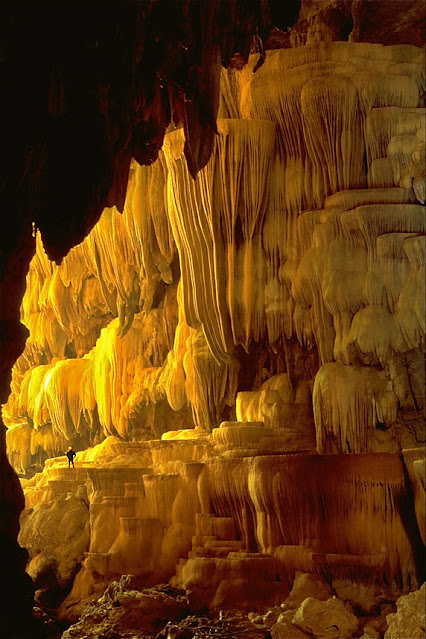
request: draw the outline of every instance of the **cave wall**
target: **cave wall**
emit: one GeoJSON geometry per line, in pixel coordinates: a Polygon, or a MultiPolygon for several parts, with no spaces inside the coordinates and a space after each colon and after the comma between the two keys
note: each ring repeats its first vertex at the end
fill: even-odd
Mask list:
{"type": "MultiPolygon", "coordinates": [[[[2,89],[7,99],[3,100],[0,122],[3,151],[1,155],[1,208],[8,221],[7,232],[1,234],[1,402],[8,398],[12,365],[24,348],[27,333],[20,323],[20,305],[25,289],[25,279],[35,246],[32,230],[33,223],[40,229],[49,257],[59,262],[70,248],[82,240],[99,218],[104,207],[116,205],[122,210],[131,157],[149,165],[155,158],[169,122],[183,123],[187,131],[187,150],[193,173],[207,160],[214,127],[220,61],[227,65],[236,50],[244,57],[248,54],[255,33],[265,38],[270,24],[267,4],[255,1],[241,5],[217,2],[199,4],[178,2],[108,3],[87,2],[82,5],[68,3],[3,3],[1,7],[2,89]],[[197,140],[205,135],[203,147],[197,149],[197,140]]],[[[22,491],[6,457],[5,432],[2,425],[0,438],[1,474],[1,545],[5,568],[12,577],[2,603],[4,630],[12,637],[35,637],[37,632],[31,622],[32,592],[23,568],[27,557],[16,543],[19,514],[23,506],[22,491]],[[17,613],[12,620],[8,612],[15,609],[17,613]]]]}
{"type": "MultiPolygon", "coordinates": [[[[291,402],[303,382],[314,417],[318,453],[391,452],[423,445],[424,331],[424,124],[422,51],[414,46],[334,42],[268,51],[264,65],[253,74],[258,55],[252,56],[244,70],[223,70],[217,134],[208,163],[192,179],[184,153],[185,137],[181,127],[167,134],[159,159],[149,167],[132,164],[123,214],[109,207],[86,239],[57,265],[47,258],[39,233],[22,304],[22,321],[30,331],[25,350],[14,367],[12,392],[4,409],[9,453],[20,473],[42,468],[43,459],[60,453],[72,440],[80,450],[113,434],[127,440],[158,437],[167,430],[195,427],[210,431],[236,412],[236,392],[257,392],[262,382],[282,372],[288,374],[292,389],[291,402]],[[243,380],[240,372],[251,354],[252,380],[243,380]],[[163,424],[145,414],[148,405],[161,412],[163,424]],[[273,353],[262,363],[260,351],[273,353]]],[[[268,421],[268,410],[276,410],[275,427],[290,425],[297,418],[277,404],[265,409],[264,398],[241,420],[268,421]]]]}
{"type": "MultiPolygon", "coordinates": [[[[11,99],[3,125],[13,161],[3,167],[2,195],[14,225],[2,255],[2,399],[7,399],[10,368],[24,345],[15,292],[20,291],[35,244],[30,222],[42,231],[28,277],[36,287],[27,292],[22,317],[31,335],[12,375],[12,394],[3,413],[8,426],[10,458],[19,472],[33,471],[73,440],[83,449],[111,434],[123,440],[159,438],[169,428],[196,427],[203,438],[222,423],[216,443],[228,448],[238,441],[251,458],[253,450],[283,453],[303,448],[321,453],[391,453],[423,447],[422,355],[424,342],[423,281],[424,126],[422,54],[417,32],[422,22],[422,3],[412,2],[403,16],[376,2],[305,3],[294,31],[275,35],[275,46],[291,47],[272,52],[259,70],[259,54],[242,71],[220,72],[220,63],[241,66],[258,23],[257,48],[265,31],[265,15],[255,2],[236,7],[233,16],[226,2],[180,21],[180,11],[137,15],[133,4],[118,20],[114,9],[101,20],[94,11],[86,16],[81,55],[58,28],[49,33],[50,20],[42,13],[7,14],[6,62],[11,99]],[[171,118],[185,130],[169,131],[158,162],[148,170],[132,164],[126,206],[124,197],[131,157],[148,165],[155,160],[171,118]],[[371,39],[367,21],[378,12],[400,46],[359,44],[359,40],[389,44],[389,30],[379,29],[371,39]],[[57,262],[88,232],[105,206],[109,206],[93,234],[58,266],[57,262]],[[51,37],[60,54],[53,68],[49,62],[51,37]],[[154,61],[155,78],[142,73],[147,58],[154,61]],[[37,97],[28,119],[26,91],[37,97]],[[27,122],[16,137],[8,122],[27,122]],[[87,119],[87,102],[98,123],[94,130],[87,119]],[[46,91],[50,94],[48,115],[42,110],[46,91]],[[109,41],[121,44],[110,58],[109,41]],[[37,21],[44,24],[38,47],[37,21]],[[16,74],[26,78],[16,91],[16,74]],[[223,24],[238,26],[223,35],[223,24]],[[74,72],[84,66],[89,78],[74,72]],[[27,47],[17,51],[21,35],[27,47]],[[200,271],[208,286],[200,286],[200,271]],[[121,218],[112,204],[125,211],[121,218]]],[[[23,504],[14,474],[2,458],[3,546],[13,568],[18,553],[21,570],[26,556],[16,547],[17,517],[23,504]]],[[[398,587],[409,588],[419,567],[410,568],[417,543],[415,530],[397,551],[403,564],[396,569],[398,587]]],[[[413,491],[417,520],[421,522],[420,452],[404,453],[413,491]]],[[[66,586],[82,561],[80,547],[66,586]]],[[[197,505],[185,521],[192,531],[197,505]]],[[[243,490],[245,506],[256,508],[243,490]]]]}
{"type": "Polygon", "coordinates": [[[265,64],[253,74],[258,55],[252,56],[244,70],[223,70],[217,134],[209,161],[193,180],[184,154],[185,140],[182,128],[168,132],[158,159],[150,168],[132,164],[123,215],[108,207],[84,242],[71,250],[59,266],[48,260],[39,236],[21,312],[31,334],[13,372],[12,393],[4,409],[10,455],[21,472],[51,456],[44,471],[23,482],[27,499],[19,540],[31,552],[28,569],[37,586],[38,602],[54,601],[64,618],[75,619],[84,604],[122,573],[135,573],[146,586],[167,580],[190,591],[193,609],[231,604],[241,607],[279,604],[288,595],[297,571],[317,576],[366,612],[374,608],[376,598],[393,598],[418,587],[424,578],[422,559],[424,436],[423,356],[424,344],[424,124],[422,51],[416,46],[329,42],[267,52],[265,64]],[[71,550],[62,545],[51,551],[57,527],[39,527],[47,504],[55,504],[52,518],[59,521],[69,507],[82,509],[81,523],[71,550]],[[56,455],[73,440],[78,442],[77,470],[70,472],[56,455]],[[147,416],[146,407],[162,407],[159,423],[147,416]],[[251,375],[241,374],[250,361],[251,375]]]}

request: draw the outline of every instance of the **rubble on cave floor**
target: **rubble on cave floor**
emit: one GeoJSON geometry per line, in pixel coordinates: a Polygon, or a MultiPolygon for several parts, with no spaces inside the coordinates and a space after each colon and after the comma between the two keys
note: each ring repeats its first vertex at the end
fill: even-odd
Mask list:
{"type": "MultiPolygon", "coordinates": [[[[137,576],[123,575],[120,580],[110,583],[103,596],[87,605],[79,620],[60,635],[55,635],[55,639],[132,639],[346,639],[373,639],[396,638],[387,622],[396,618],[395,612],[406,602],[378,602],[374,615],[357,615],[350,604],[334,596],[324,600],[309,596],[295,607],[291,598],[280,604],[261,612],[255,611],[247,614],[235,609],[225,610],[191,610],[191,598],[189,592],[165,584],[150,588],[139,587],[137,576]]],[[[410,601],[412,618],[417,620],[419,628],[424,617],[424,585],[410,601]]],[[[46,639],[54,636],[46,633],[46,639]]]]}

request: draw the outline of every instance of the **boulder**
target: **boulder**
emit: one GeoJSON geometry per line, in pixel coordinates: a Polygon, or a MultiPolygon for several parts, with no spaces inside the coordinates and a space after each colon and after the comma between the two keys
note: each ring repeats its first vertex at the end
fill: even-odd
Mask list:
{"type": "Polygon", "coordinates": [[[335,597],[331,598],[326,601],[321,601],[309,596],[302,604],[296,612],[293,618],[293,624],[301,630],[309,635],[313,635],[318,639],[348,639],[354,635],[358,628],[358,620],[356,616],[349,612],[343,603],[335,597]]]}
{"type": "Polygon", "coordinates": [[[19,536],[19,543],[28,549],[30,556],[27,571],[38,588],[62,589],[66,588],[71,584],[89,546],[89,511],[87,506],[81,499],[71,496],[65,499],[59,497],[56,499],[38,504],[33,508],[25,511],[21,523],[21,528],[19,536]]]}
{"type": "Polygon", "coordinates": [[[374,614],[378,611],[377,589],[375,585],[373,584],[367,586],[361,583],[356,583],[351,580],[346,579],[344,580],[333,580],[332,587],[337,597],[344,602],[349,602],[352,606],[357,608],[362,614],[369,615],[374,614]]]}
{"type": "Polygon", "coordinates": [[[425,582],[420,589],[407,595],[401,596],[397,601],[397,612],[387,616],[388,629],[385,634],[385,639],[424,639],[425,635],[425,582]]]}
{"type": "Polygon", "coordinates": [[[272,639],[305,639],[310,636],[292,624],[292,620],[294,616],[294,611],[286,611],[280,615],[276,623],[272,626],[270,630],[272,639]]]}
{"type": "Polygon", "coordinates": [[[286,604],[283,604],[278,605],[274,606],[268,610],[263,614],[255,612],[248,613],[247,617],[252,623],[270,628],[275,624],[280,616],[286,609],[286,604]]]}
{"type": "MultiPolygon", "coordinates": [[[[363,628],[364,632],[363,637],[364,639],[373,638],[383,638],[384,635],[387,629],[386,614],[382,614],[382,615],[371,619],[366,623],[363,628]]],[[[386,607],[391,607],[387,603],[386,607]]]]}
{"type": "Polygon", "coordinates": [[[295,577],[291,591],[286,601],[287,607],[294,609],[298,608],[306,598],[310,597],[324,601],[333,596],[333,593],[329,585],[324,582],[317,575],[296,571],[295,577]]]}

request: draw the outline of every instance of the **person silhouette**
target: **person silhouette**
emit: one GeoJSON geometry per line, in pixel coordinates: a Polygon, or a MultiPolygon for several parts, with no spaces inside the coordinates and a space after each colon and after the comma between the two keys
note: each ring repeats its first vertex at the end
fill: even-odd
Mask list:
{"type": "Polygon", "coordinates": [[[68,460],[68,467],[74,467],[74,458],[76,457],[76,453],[73,450],[72,446],[71,445],[65,453],[64,453],[66,456],[68,460]]]}

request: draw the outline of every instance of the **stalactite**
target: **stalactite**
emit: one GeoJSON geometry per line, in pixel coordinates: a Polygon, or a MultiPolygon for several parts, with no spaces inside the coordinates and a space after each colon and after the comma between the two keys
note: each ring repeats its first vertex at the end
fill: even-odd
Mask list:
{"type": "Polygon", "coordinates": [[[213,232],[207,216],[207,204],[211,205],[210,197],[212,173],[209,169],[211,165],[211,159],[206,170],[204,193],[200,176],[191,182],[183,154],[183,140],[180,130],[167,135],[165,143],[165,155],[167,162],[169,175],[168,192],[168,204],[171,223],[180,258],[185,316],[187,323],[195,328],[202,322],[206,336],[216,357],[224,360],[229,346],[229,329],[225,312],[225,301],[218,294],[218,266],[213,249],[214,243],[213,232]],[[186,216],[192,221],[186,223],[186,216]]]}
{"type": "Polygon", "coordinates": [[[395,316],[398,329],[403,336],[408,348],[424,348],[425,324],[425,301],[423,293],[423,289],[425,277],[425,235],[417,235],[419,236],[408,237],[404,243],[404,249],[407,255],[410,267],[407,277],[403,285],[397,304],[395,316]]]}
{"type": "Polygon", "coordinates": [[[360,234],[365,242],[370,258],[372,259],[377,255],[376,243],[376,239],[379,235],[396,232],[403,233],[423,233],[425,229],[424,211],[422,206],[412,204],[396,205],[388,204],[386,205],[376,205],[360,206],[353,210],[343,212],[340,219],[343,230],[347,235],[355,234],[360,234]]]}
{"type": "Polygon", "coordinates": [[[205,487],[209,492],[209,515],[233,518],[238,532],[237,538],[243,542],[245,548],[258,548],[260,552],[272,553],[281,560],[283,574],[293,575],[296,570],[327,574],[328,578],[349,578],[344,561],[352,556],[353,574],[363,574],[367,584],[377,579],[381,583],[402,582],[404,590],[416,583],[414,560],[410,547],[410,542],[402,520],[404,500],[409,499],[399,455],[373,454],[366,456],[306,456],[302,455],[258,457],[254,459],[212,459],[206,467],[205,487]],[[361,533],[361,528],[370,534],[361,533]]]}
{"type": "Polygon", "coordinates": [[[318,452],[322,453],[351,452],[359,453],[372,451],[379,442],[375,442],[374,432],[377,427],[387,428],[396,420],[397,399],[392,389],[392,384],[385,373],[371,367],[362,367],[346,366],[336,362],[323,365],[315,378],[313,394],[313,403],[318,452]]]}
{"type": "MultiPolygon", "coordinates": [[[[145,277],[149,279],[161,277],[164,281],[171,282],[170,265],[173,259],[175,248],[170,225],[167,215],[166,186],[166,167],[161,155],[159,160],[149,167],[143,166],[134,166],[132,179],[129,184],[124,217],[127,232],[136,260],[138,270],[145,277]]],[[[144,310],[149,310],[148,304],[144,310]]]]}
{"type": "Polygon", "coordinates": [[[355,347],[359,358],[363,364],[372,365],[383,364],[390,359],[391,355],[396,352],[401,352],[405,350],[405,344],[394,322],[393,316],[381,305],[374,306],[366,306],[360,310],[354,315],[348,337],[348,344],[355,347]]]}
{"type": "Polygon", "coordinates": [[[385,305],[390,313],[394,314],[396,309],[396,305],[400,295],[402,287],[407,276],[409,264],[404,248],[406,239],[413,236],[408,233],[388,233],[377,238],[377,259],[372,262],[366,276],[365,288],[367,303],[371,305],[385,305]]]}
{"type": "Polygon", "coordinates": [[[182,159],[182,137],[179,131],[167,135],[165,152],[171,177],[170,186],[172,196],[171,217],[176,242],[180,251],[186,317],[188,324],[195,327],[201,322],[213,354],[221,360],[229,350],[229,318],[234,343],[241,343],[247,349],[250,338],[258,339],[263,332],[263,305],[256,299],[263,291],[263,273],[256,273],[264,261],[254,256],[262,255],[259,234],[265,213],[268,172],[274,147],[274,127],[270,123],[241,120],[223,120],[218,123],[219,134],[216,147],[208,164],[192,184],[188,181],[187,170],[182,159]],[[219,293],[218,282],[224,273],[227,282],[226,299],[219,293]],[[216,293],[207,297],[206,290],[216,293]],[[201,272],[203,276],[201,281],[197,274],[201,272]],[[260,304],[260,308],[256,310],[255,303],[260,304]]]}
{"type": "Polygon", "coordinates": [[[194,416],[194,422],[197,426],[209,431],[220,423],[222,414],[226,405],[232,405],[235,400],[238,366],[238,361],[231,360],[227,363],[218,363],[213,356],[206,338],[201,329],[197,329],[190,336],[187,343],[188,349],[183,361],[186,379],[185,383],[186,395],[191,403],[194,416]]]}
{"type": "MultiPolygon", "coordinates": [[[[272,377],[264,382],[258,391],[238,392],[236,403],[236,418],[243,425],[247,422],[262,422],[267,428],[280,429],[290,428],[294,429],[301,428],[307,432],[312,425],[312,418],[302,405],[309,406],[311,402],[310,390],[308,398],[304,397],[302,401],[296,401],[296,397],[300,400],[303,396],[302,388],[305,384],[301,382],[294,393],[288,373],[282,373],[272,377]]],[[[294,439],[297,439],[294,431],[294,439]]]]}
{"type": "Polygon", "coordinates": [[[291,297],[289,284],[283,276],[282,269],[287,258],[294,257],[294,227],[295,215],[285,214],[286,208],[285,195],[286,191],[282,176],[284,172],[281,160],[276,157],[271,170],[270,194],[269,205],[266,211],[262,232],[263,249],[266,260],[266,282],[264,290],[265,310],[265,316],[269,340],[272,344],[278,341],[283,334],[290,338],[293,332],[292,320],[291,297]]]}
{"type": "Polygon", "coordinates": [[[89,356],[93,361],[93,384],[100,421],[107,435],[117,433],[123,436],[128,435],[128,426],[126,404],[133,390],[139,386],[139,379],[143,378],[145,369],[152,367],[160,367],[167,354],[167,346],[162,323],[161,311],[152,310],[144,321],[139,315],[134,318],[132,327],[125,336],[120,337],[118,320],[114,320],[107,328],[103,329],[96,348],[89,356]]]}
{"type": "Polygon", "coordinates": [[[413,492],[415,513],[420,534],[425,545],[426,530],[425,527],[426,520],[425,513],[425,452],[421,449],[409,449],[403,451],[403,460],[409,475],[413,492]]]}
{"type": "MultiPolygon", "coordinates": [[[[264,72],[260,71],[247,82],[247,88],[241,97],[243,117],[268,118],[275,122],[277,126],[279,148],[284,162],[284,179],[286,186],[285,195],[288,213],[321,204],[324,191],[323,175],[318,179],[318,169],[316,165],[312,168],[312,162],[306,152],[304,141],[306,124],[301,101],[304,88],[309,81],[316,82],[311,78],[326,77],[331,73],[348,72],[352,70],[351,66],[320,62],[292,68],[280,67],[278,62],[288,56],[283,49],[271,54],[271,66],[264,72]]],[[[332,126],[331,120],[328,126],[332,126]]]]}
{"type": "Polygon", "coordinates": [[[257,342],[263,331],[263,274],[261,270],[263,259],[259,233],[262,227],[269,184],[268,178],[275,142],[275,128],[268,123],[257,121],[256,123],[245,120],[224,120],[219,123],[218,151],[221,163],[221,220],[220,225],[227,255],[226,269],[228,286],[227,297],[234,343],[243,345],[247,351],[251,335],[257,342]],[[241,227],[242,237],[238,237],[237,220],[241,227]],[[256,302],[260,308],[256,309],[256,302]]]}
{"type": "Polygon", "coordinates": [[[336,239],[338,231],[333,221],[320,225],[316,225],[313,236],[313,243],[302,259],[293,282],[292,294],[296,301],[302,308],[311,307],[311,320],[316,342],[318,345],[321,362],[333,361],[333,347],[335,332],[332,323],[332,317],[327,309],[322,294],[322,282],[330,253],[328,248],[336,239]]]}
{"type": "Polygon", "coordinates": [[[24,476],[29,472],[31,473],[38,468],[42,466],[46,459],[55,457],[60,450],[66,450],[70,442],[62,436],[52,430],[50,425],[42,426],[36,429],[32,427],[27,423],[15,424],[7,430],[6,439],[7,446],[10,456],[10,461],[17,472],[24,476]]]}
{"type": "Polygon", "coordinates": [[[389,188],[394,186],[392,166],[389,158],[379,158],[372,161],[369,168],[367,179],[369,187],[374,188],[389,188]]]}
{"type": "Polygon", "coordinates": [[[385,106],[373,108],[368,114],[365,121],[365,134],[368,166],[376,159],[386,157],[389,143],[392,137],[400,135],[413,135],[424,126],[425,109],[421,108],[413,108],[397,106],[385,106]]]}
{"type": "Polygon", "coordinates": [[[314,79],[304,85],[301,95],[301,105],[304,118],[304,133],[309,157],[319,171],[324,170],[322,192],[312,193],[318,207],[322,203],[324,196],[342,190],[361,187],[365,184],[364,149],[364,141],[361,132],[362,121],[360,117],[357,90],[351,79],[353,74],[348,77],[336,75],[331,78],[325,78],[319,83],[314,79]]]}
{"type": "Polygon", "coordinates": [[[366,116],[374,108],[389,106],[394,106],[402,108],[415,108],[419,106],[419,85],[412,79],[404,75],[388,75],[384,73],[369,72],[364,70],[351,74],[351,79],[357,87],[362,111],[366,116]]]}
{"type": "Polygon", "coordinates": [[[404,135],[394,136],[391,138],[387,148],[387,156],[390,160],[392,168],[394,181],[395,184],[400,184],[403,171],[408,166],[411,161],[413,152],[418,142],[416,135],[404,135]]]}
{"type": "Polygon", "coordinates": [[[186,323],[184,319],[182,293],[182,287],[179,283],[178,292],[178,301],[179,311],[178,324],[176,328],[173,347],[169,352],[167,356],[167,360],[163,366],[163,370],[160,376],[160,385],[164,387],[170,406],[176,411],[183,407],[188,401],[187,394],[185,390],[186,379],[184,368],[184,359],[188,349],[188,344],[193,330],[186,323]]]}
{"type": "Polygon", "coordinates": [[[400,188],[389,188],[387,189],[373,188],[368,189],[350,190],[338,192],[326,198],[324,204],[324,210],[335,207],[343,206],[345,210],[356,208],[356,207],[371,204],[403,204],[415,202],[414,194],[410,189],[400,188]]]}

